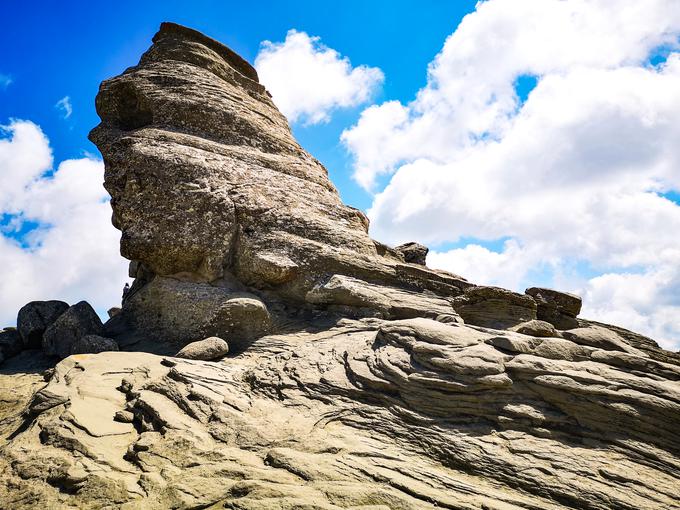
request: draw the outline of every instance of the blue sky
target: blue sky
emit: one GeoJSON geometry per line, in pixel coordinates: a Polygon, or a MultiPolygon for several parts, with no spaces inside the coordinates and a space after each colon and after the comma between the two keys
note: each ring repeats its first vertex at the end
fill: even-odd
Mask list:
{"type": "Polygon", "coordinates": [[[17,309],[29,299],[90,300],[101,313],[117,302],[125,276],[125,263],[116,253],[118,234],[109,224],[110,209],[101,186],[103,166],[86,133],[98,123],[93,102],[100,82],[136,64],[162,20],[186,24],[226,44],[253,63],[303,146],[325,164],[344,201],[369,213],[372,237],[391,244],[415,240],[432,248],[427,264],[464,275],[476,283],[499,285],[519,291],[540,284],[582,294],[585,316],[625,326],[658,338],[665,346],[680,348],[680,240],[668,233],[680,230],[680,43],[680,2],[673,0],[603,2],[596,0],[488,0],[484,1],[360,2],[191,2],[75,2],[9,3],[0,21],[0,162],[0,257],[9,274],[0,293],[0,321],[10,323],[17,309]]]}

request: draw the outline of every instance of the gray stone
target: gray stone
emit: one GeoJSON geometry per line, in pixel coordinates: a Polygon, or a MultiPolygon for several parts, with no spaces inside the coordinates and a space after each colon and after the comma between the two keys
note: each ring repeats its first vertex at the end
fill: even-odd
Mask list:
{"type": "Polygon", "coordinates": [[[524,322],[510,328],[510,330],[523,334],[538,337],[557,337],[561,336],[560,334],[551,323],[540,320],[529,320],[531,321],[524,322]]]}
{"type": "Polygon", "coordinates": [[[112,307],[107,310],[108,317],[111,318],[120,313],[122,309],[120,308],[122,307],[112,307]]]}
{"type": "MultiPolygon", "coordinates": [[[[95,103],[102,122],[89,135],[105,157],[105,186],[112,197],[113,225],[121,231],[121,255],[131,260],[129,274],[136,279],[124,299],[123,313],[143,336],[178,345],[212,335],[225,335],[234,349],[269,330],[260,326],[244,333],[231,334],[230,318],[217,328],[214,322],[224,311],[223,303],[229,300],[234,311],[254,309],[255,322],[263,325],[266,298],[307,307],[306,296],[335,274],[343,275],[375,285],[417,293],[429,292],[443,299],[460,294],[470,284],[462,277],[404,262],[404,255],[373,241],[368,234],[368,220],[363,212],[343,204],[324,167],[296,142],[287,123],[258,79],[256,71],[229,49],[192,30],[165,22],[137,66],[102,84],[95,103]],[[188,283],[192,284],[197,296],[220,294],[184,313],[192,327],[176,329],[171,315],[183,313],[181,306],[169,311],[167,304],[151,302],[162,294],[144,287],[158,285],[159,278],[187,281],[174,303],[188,296],[188,283]],[[207,287],[227,288],[234,296],[228,297],[225,290],[205,291],[207,287]],[[237,304],[243,292],[253,301],[237,304]],[[147,312],[161,314],[161,320],[147,312]]],[[[405,251],[412,261],[420,263],[427,249],[415,244],[405,251]]],[[[320,306],[346,308],[345,302],[324,303],[320,306]]]]}
{"type": "Polygon", "coordinates": [[[45,330],[57,320],[59,316],[65,312],[69,307],[67,303],[60,301],[53,300],[51,301],[33,301],[25,305],[19,310],[17,318],[17,328],[24,342],[26,348],[40,348],[42,344],[42,337],[45,330]]]}
{"type": "Polygon", "coordinates": [[[176,355],[176,357],[187,359],[210,361],[222,358],[228,354],[229,350],[229,346],[226,341],[218,337],[209,337],[209,338],[191,343],[182,348],[176,355]]]}
{"type": "Polygon", "coordinates": [[[426,266],[426,259],[429,249],[424,245],[414,242],[409,242],[395,247],[394,250],[402,254],[405,262],[426,266]]]}
{"type": "Polygon", "coordinates": [[[537,318],[552,323],[558,330],[570,329],[578,327],[578,322],[576,318],[580,312],[582,304],[581,298],[576,295],[545,288],[531,287],[524,292],[533,297],[537,304],[537,318]]]}
{"type": "Polygon", "coordinates": [[[400,319],[419,317],[435,317],[441,314],[457,316],[449,301],[430,292],[415,292],[384,286],[372,284],[358,279],[342,275],[334,275],[326,281],[322,281],[306,295],[306,300],[311,303],[321,305],[329,305],[337,309],[337,305],[345,306],[348,314],[352,314],[352,309],[355,316],[376,316],[385,318],[400,319]]]}
{"type": "Polygon", "coordinates": [[[103,335],[103,324],[92,307],[86,301],[81,301],[67,309],[52,325],[48,327],[43,336],[43,349],[46,354],[63,358],[70,355],[72,346],[83,337],[90,334],[97,335],[103,335]]]}
{"type": "Polygon", "coordinates": [[[271,319],[266,306],[260,298],[252,293],[239,291],[232,286],[220,286],[199,282],[188,281],[167,277],[156,277],[129,298],[123,308],[123,314],[129,321],[133,328],[144,332],[149,337],[179,349],[188,343],[212,336],[229,338],[231,348],[236,351],[244,349],[253,340],[267,333],[271,327],[271,319]]]}
{"type": "Polygon", "coordinates": [[[16,328],[6,328],[0,331],[0,362],[17,355],[24,349],[24,343],[21,336],[16,328]]]}
{"type": "Polygon", "coordinates": [[[118,351],[119,349],[118,344],[112,339],[92,334],[88,334],[74,341],[71,345],[70,354],[93,354],[108,351],[118,351]]]}
{"type": "Polygon", "coordinates": [[[454,308],[467,324],[500,329],[506,329],[536,319],[536,303],[530,296],[513,292],[508,290],[496,287],[469,287],[461,296],[454,298],[453,303],[454,308]]]}

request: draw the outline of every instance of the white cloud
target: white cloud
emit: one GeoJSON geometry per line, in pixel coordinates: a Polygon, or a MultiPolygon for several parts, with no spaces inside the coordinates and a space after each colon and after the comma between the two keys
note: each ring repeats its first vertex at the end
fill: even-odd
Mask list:
{"type": "Polygon", "coordinates": [[[6,89],[13,81],[10,75],[0,73],[0,89],[6,89]]]}
{"type": "Polygon", "coordinates": [[[27,121],[15,120],[4,128],[5,139],[0,139],[0,177],[4,183],[0,190],[0,217],[11,218],[0,236],[0,256],[5,274],[11,276],[3,279],[0,294],[0,325],[14,325],[19,308],[31,300],[59,299],[72,303],[86,299],[101,313],[120,302],[122,287],[127,280],[127,262],[117,254],[119,234],[110,224],[109,198],[102,185],[103,175],[103,162],[89,158],[62,161],[52,174],[52,156],[48,140],[37,125],[27,121]],[[39,226],[22,236],[21,244],[15,235],[25,222],[31,222],[39,226]]]}
{"type": "Polygon", "coordinates": [[[369,213],[374,237],[396,243],[411,240],[434,244],[474,237],[483,240],[509,239],[499,253],[475,245],[432,254],[429,263],[470,277],[482,283],[503,284],[519,290],[530,284],[536,266],[548,272],[551,283],[584,293],[586,314],[656,335],[669,347],[680,340],[680,327],[671,314],[680,315],[680,304],[663,299],[679,289],[680,238],[671,234],[680,228],[680,206],[660,195],[680,188],[680,55],[677,51],[680,34],[680,3],[673,1],[518,0],[514,2],[487,0],[462,21],[428,69],[428,83],[408,105],[393,101],[365,109],[357,125],[343,133],[343,141],[355,156],[355,178],[365,189],[375,189],[379,176],[391,176],[388,185],[376,195],[369,213]],[[513,84],[522,75],[538,76],[537,84],[523,104],[513,84]],[[662,45],[672,50],[665,64],[655,67],[647,64],[648,55],[662,45]],[[652,290],[639,294],[633,289],[645,280],[652,290]]]}
{"type": "Polygon", "coordinates": [[[69,96],[66,96],[61,99],[55,104],[55,108],[61,110],[64,119],[68,119],[71,115],[73,111],[72,105],[69,96]]]}
{"type": "Polygon", "coordinates": [[[383,74],[380,69],[362,65],[353,68],[348,58],[341,55],[335,50],[322,45],[318,37],[311,37],[304,32],[290,30],[283,43],[263,42],[255,63],[260,79],[270,92],[277,106],[292,123],[301,120],[308,124],[315,124],[329,121],[332,110],[357,106],[367,101],[383,81],[383,74]]]}

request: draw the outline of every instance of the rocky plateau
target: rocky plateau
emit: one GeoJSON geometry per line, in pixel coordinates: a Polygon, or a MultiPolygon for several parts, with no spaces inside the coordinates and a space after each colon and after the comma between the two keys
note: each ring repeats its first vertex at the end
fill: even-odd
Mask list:
{"type": "Polygon", "coordinates": [[[318,510],[494,509],[680,509],[680,354],[661,349],[655,341],[625,329],[580,318],[581,298],[555,290],[532,287],[522,294],[499,288],[479,286],[457,275],[425,266],[427,248],[414,242],[392,248],[369,238],[367,216],[342,202],[324,167],[298,144],[253,67],[227,47],[190,28],[164,22],[138,65],[102,83],[95,103],[101,122],[89,135],[103,156],[115,227],[121,231],[120,252],[130,263],[131,286],[104,324],[87,302],[35,301],[19,309],[16,328],[0,330],[0,508],[318,510]]]}

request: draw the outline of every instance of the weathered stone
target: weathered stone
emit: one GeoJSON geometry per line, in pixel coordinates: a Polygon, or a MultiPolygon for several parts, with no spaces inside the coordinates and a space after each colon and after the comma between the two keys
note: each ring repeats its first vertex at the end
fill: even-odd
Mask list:
{"type": "Polygon", "coordinates": [[[189,359],[209,361],[219,359],[227,355],[229,351],[229,346],[226,341],[218,337],[210,337],[205,339],[188,344],[179,351],[176,355],[176,357],[189,359]]]}
{"type": "MultiPolygon", "coordinates": [[[[407,291],[385,286],[376,285],[354,278],[342,275],[334,275],[326,281],[321,282],[306,295],[306,299],[309,303],[330,305],[336,309],[339,304],[354,310],[356,316],[377,316],[385,318],[401,319],[416,317],[435,317],[442,314],[456,316],[450,302],[428,291],[420,292],[407,291]]],[[[351,310],[346,311],[351,314],[351,310]]]]}
{"type": "Polygon", "coordinates": [[[471,287],[466,289],[463,295],[453,299],[453,306],[456,311],[463,319],[468,324],[499,329],[505,329],[529,321],[536,319],[536,302],[529,296],[496,287],[471,287]]]}
{"type": "Polygon", "coordinates": [[[103,335],[103,324],[92,307],[86,301],[82,301],[70,307],[62,314],[58,318],[53,324],[48,327],[43,335],[43,349],[46,354],[63,358],[70,355],[72,347],[78,340],[87,335],[103,335]]]}
{"type": "Polygon", "coordinates": [[[545,288],[531,287],[524,292],[533,297],[537,304],[537,317],[552,324],[558,329],[570,329],[578,327],[578,322],[576,318],[580,312],[582,304],[581,298],[576,295],[545,288]]]}
{"type": "Polygon", "coordinates": [[[271,320],[266,306],[260,298],[251,293],[239,291],[230,286],[224,287],[166,277],[156,277],[129,298],[124,307],[124,313],[128,318],[133,328],[143,331],[149,336],[161,342],[180,348],[188,343],[212,336],[229,338],[230,347],[235,350],[242,350],[254,339],[267,333],[271,326],[271,320]]]}
{"type": "Polygon", "coordinates": [[[426,266],[426,259],[429,249],[425,246],[415,242],[410,242],[398,246],[393,249],[402,254],[405,262],[426,266]]]}
{"type": "MultiPolygon", "coordinates": [[[[329,331],[291,333],[258,339],[247,352],[223,364],[175,358],[172,368],[164,365],[161,357],[144,353],[109,352],[83,358],[71,357],[59,363],[47,387],[37,395],[28,427],[3,448],[0,502],[11,501],[30,483],[33,504],[50,502],[57,493],[62,505],[105,507],[99,488],[120,480],[126,488],[144,486],[147,492],[123,491],[117,501],[147,508],[230,506],[242,508],[338,508],[379,504],[387,508],[520,508],[661,509],[677,507],[677,453],[680,443],[673,428],[680,415],[677,401],[680,363],[670,364],[625,352],[581,345],[559,338],[545,338],[418,318],[400,321],[348,320],[329,331]],[[44,481],[44,471],[55,455],[80,472],[80,489],[62,494],[44,481]],[[125,374],[125,393],[121,392],[121,374],[125,374]]],[[[12,508],[30,508],[20,501],[12,508]]]]}
{"type": "Polygon", "coordinates": [[[40,348],[42,344],[42,340],[43,334],[47,328],[55,322],[69,307],[67,303],[60,301],[53,300],[51,301],[33,301],[23,306],[19,311],[17,319],[17,327],[27,349],[28,348],[40,348]]]}
{"type": "Polygon", "coordinates": [[[108,351],[118,351],[119,349],[118,344],[112,339],[92,334],[88,334],[74,341],[71,345],[70,354],[93,354],[108,351]]]}
{"type": "Polygon", "coordinates": [[[18,355],[24,348],[24,343],[21,336],[16,328],[6,328],[0,331],[0,364],[6,359],[18,355]]]}
{"type": "Polygon", "coordinates": [[[612,350],[628,352],[635,354],[641,354],[641,351],[633,347],[622,337],[616,332],[600,326],[593,326],[585,328],[577,328],[562,332],[563,336],[577,344],[590,346],[606,350],[612,350]]]}
{"type": "Polygon", "coordinates": [[[529,320],[531,321],[524,322],[510,328],[511,331],[515,331],[522,334],[538,337],[557,337],[561,336],[560,334],[551,323],[541,320],[529,320]]]}
{"type": "MultiPolygon", "coordinates": [[[[324,167],[297,144],[287,123],[258,79],[254,69],[229,49],[192,30],[165,22],[137,66],[102,84],[95,104],[102,121],[89,135],[105,157],[105,186],[112,196],[113,224],[121,230],[121,254],[131,260],[129,275],[136,279],[124,300],[123,311],[144,336],[186,342],[225,332],[211,324],[220,311],[224,297],[201,307],[200,313],[191,315],[192,330],[172,333],[176,327],[147,319],[149,310],[165,306],[148,302],[151,298],[139,299],[146,285],[154,285],[156,276],[191,280],[200,295],[200,284],[219,287],[225,278],[234,292],[264,291],[273,298],[304,304],[308,293],[337,273],[373,284],[415,292],[429,291],[443,298],[457,295],[470,284],[458,276],[405,264],[396,250],[383,250],[367,235],[368,219],[361,211],[343,204],[324,167]]],[[[406,251],[420,261],[427,249],[414,245],[406,251]]]]}
{"type": "Polygon", "coordinates": [[[120,307],[112,307],[107,310],[108,317],[111,318],[118,314],[122,311],[120,307]]]}
{"type": "MultiPolygon", "coordinates": [[[[103,152],[116,225],[123,231],[121,245],[135,280],[124,296],[122,311],[107,321],[106,332],[126,351],[68,356],[43,379],[39,351],[25,351],[5,362],[0,372],[0,508],[142,508],[325,509],[414,509],[447,508],[636,510],[680,508],[677,486],[680,472],[680,355],[660,349],[653,340],[620,328],[578,319],[574,298],[542,289],[534,297],[492,287],[476,287],[463,278],[406,261],[405,254],[368,238],[366,216],[342,204],[320,164],[300,148],[252,69],[231,50],[187,28],[165,24],[138,66],[103,84],[97,106],[103,122],[91,135],[103,152]],[[234,352],[221,363],[169,356],[188,343],[214,334],[227,339],[234,352]],[[562,332],[537,317],[537,303],[542,312],[573,320],[579,326],[562,332]]],[[[44,334],[51,347],[70,348],[87,339],[77,306],[66,311],[44,334]]],[[[191,344],[183,352],[207,351],[191,344]]]]}
{"type": "Polygon", "coordinates": [[[132,412],[123,410],[124,411],[117,411],[114,416],[114,420],[118,422],[125,423],[133,423],[134,419],[134,415],[132,412]]]}

